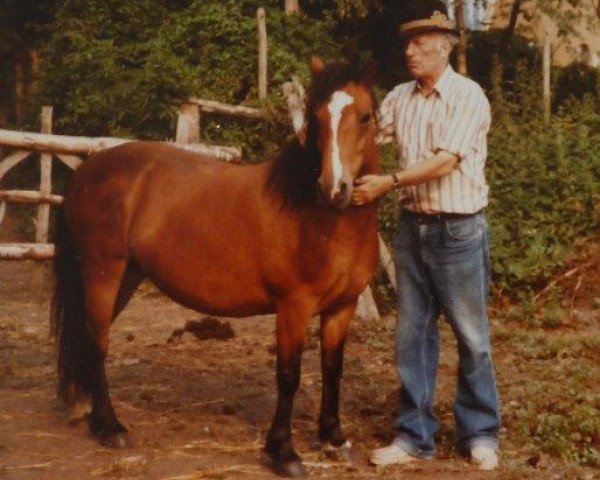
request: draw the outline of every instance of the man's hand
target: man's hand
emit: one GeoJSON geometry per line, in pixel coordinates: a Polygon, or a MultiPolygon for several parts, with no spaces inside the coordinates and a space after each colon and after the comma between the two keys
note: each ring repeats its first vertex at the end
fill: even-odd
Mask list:
{"type": "Polygon", "coordinates": [[[395,187],[392,175],[377,175],[371,174],[360,177],[354,181],[354,189],[352,195],[352,204],[357,205],[363,205],[373,201],[395,187]]]}
{"type": "Polygon", "coordinates": [[[399,172],[394,173],[399,183],[395,185],[393,175],[366,175],[355,180],[355,187],[352,196],[352,204],[357,205],[363,205],[372,202],[378,197],[399,185],[403,186],[416,185],[441,177],[450,173],[457,167],[459,160],[458,156],[444,150],[440,150],[433,156],[420,162],[415,166],[399,172]]]}

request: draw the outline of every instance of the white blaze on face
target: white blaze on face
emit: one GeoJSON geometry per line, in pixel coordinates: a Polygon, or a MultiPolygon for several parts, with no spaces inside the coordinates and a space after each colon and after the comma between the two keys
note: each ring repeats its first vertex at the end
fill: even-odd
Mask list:
{"type": "Polygon", "coordinates": [[[333,95],[328,107],[331,119],[332,143],[332,159],[331,157],[333,174],[333,190],[336,190],[342,178],[343,169],[340,154],[340,150],[338,142],[338,130],[344,108],[354,103],[353,97],[342,91],[336,91],[333,95]]]}

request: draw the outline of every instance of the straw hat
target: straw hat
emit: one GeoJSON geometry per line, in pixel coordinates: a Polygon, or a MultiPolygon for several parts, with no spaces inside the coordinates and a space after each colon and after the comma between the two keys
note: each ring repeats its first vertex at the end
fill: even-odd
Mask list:
{"type": "Polygon", "coordinates": [[[448,18],[448,13],[447,8],[444,2],[440,0],[413,0],[404,10],[399,28],[400,38],[405,39],[413,35],[428,32],[440,32],[449,33],[458,36],[459,34],[455,27],[453,22],[448,18]]]}

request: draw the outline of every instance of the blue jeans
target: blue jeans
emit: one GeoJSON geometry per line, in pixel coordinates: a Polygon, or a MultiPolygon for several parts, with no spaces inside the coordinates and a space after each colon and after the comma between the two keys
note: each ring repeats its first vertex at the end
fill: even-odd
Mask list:
{"type": "Polygon", "coordinates": [[[457,440],[461,449],[467,450],[476,444],[486,444],[492,448],[498,448],[496,438],[500,423],[499,402],[492,363],[487,308],[489,293],[489,246],[487,222],[483,213],[464,218],[437,221],[432,223],[420,222],[413,216],[401,213],[395,247],[399,295],[398,300],[398,320],[396,334],[396,367],[402,386],[396,423],[398,435],[395,441],[414,456],[431,457],[434,453],[434,437],[438,424],[433,409],[439,351],[438,316],[442,311],[446,314],[457,340],[459,357],[458,384],[454,406],[457,440]]]}

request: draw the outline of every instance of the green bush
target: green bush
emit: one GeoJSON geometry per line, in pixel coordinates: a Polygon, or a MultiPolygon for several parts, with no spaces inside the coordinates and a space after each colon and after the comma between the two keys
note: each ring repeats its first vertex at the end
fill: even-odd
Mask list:
{"type": "Polygon", "coordinates": [[[566,104],[570,99],[575,98],[581,101],[587,93],[592,95],[600,93],[600,71],[583,63],[574,63],[570,65],[555,71],[555,94],[553,99],[554,109],[555,110],[566,104]]]}
{"type": "Polygon", "coordinates": [[[46,51],[47,61],[43,83],[44,91],[43,100],[56,106],[56,130],[70,134],[113,135],[161,140],[174,137],[177,105],[191,95],[229,103],[261,106],[273,114],[268,123],[204,115],[202,127],[203,139],[209,143],[241,145],[247,158],[272,154],[275,145],[289,133],[288,121],[282,115],[281,83],[295,74],[308,79],[307,60],[312,52],[328,58],[341,58],[343,43],[329,34],[333,27],[332,17],[316,20],[285,16],[276,0],[259,2],[267,8],[267,27],[269,38],[269,97],[262,106],[257,99],[257,50],[256,1],[181,1],[179,5],[160,0],[135,0],[130,2],[75,1],[67,3],[57,15],[54,33],[46,51]]]}
{"type": "MultiPolygon", "coordinates": [[[[259,103],[256,88],[256,1],[168,0],[99,1],[70,0],[58,10],[47,49],[41,100],[56,105],[55,130],[60,133],[166,139],[174,136],[177,105],[191,95],[227,102],[263,107],[270,114],[266,123],[204,114],[202,121],[202,137],[207,143],[241,145],[246,159],[261,159],[273,155],[291,132],[280,90],[281,83],[297,73],[308,84],[307,58],[314,52],[328,59],[355,59],[368,55],[353,43],[351,24],[329,12],[321,18],[285,16],[277,0],[260,1],[267,10],[267,27],[269,34],[269,98],[259,103]]],[[[556,81],[564,92],[548,125],[542,119],[540,52],[518,37],[503,51],[499,32],[472,34],[470,57],[471,74],[489,90],[495,118],[489,138],[488,177],[491,189],[489,215],[493,235],[492,264],[496,291],[520,299],[530,299],[564,263],[567,253],[599,224],[597,205],[600,199],[600,122],[598,99],[588,94],[578,98],[568,93],[583,81],[588,91],[598,86],[592,71],[566,70],[556,81]]],[[[380,223],[383,237],[391,242],[397,214],[395,198],[390,195],[380,205],[380,223]]],[[[382,156],[385,170],[395,169],[396,156],[393,148],[384,148],[382,156]]],[[[555,325],[561,309],[555,308],[545,314],[545,324],[555,325]]]]}
{"type": "Polygon", "coordinates": [[[582,101],[572,100],[552,116],[548,125],[544,124],[538,82],[539,77],[523,71],[517,78],[518,87],[511,96],[494,91],[494,121],[489,138],[488,177],[491,187],[490,218],[493,234],[493,271],[497,288],[513,296],[524,298],[544,285],[552,274],[563,265],[567,252],[592,233],[599,224],[598,205],[600,201],[600,118],[597,99],[587,95],[582,101]]]}
{"type": "Polygon", "coordinates": [[[516,78],[521,72],[519,66],[526,66],[529,71],[535,70],[541,61],[540,51],[527,39],[516,34],[506,40],[504,30],[491,30],[483,32],[470,32],[468,39],[467,59],[469,75],[473,78],[486,90],[491,90],[494,82],[501,81],[501,88],[506,91],[514,91],[516,86],[516,78]],[[499,77],[494,78],[494,68],[496,60],[504,67],[499,77]]]}

